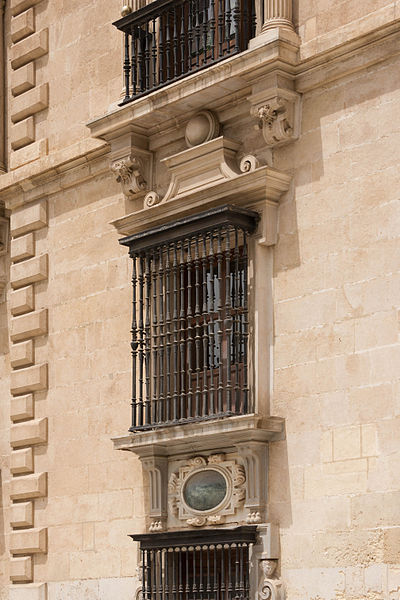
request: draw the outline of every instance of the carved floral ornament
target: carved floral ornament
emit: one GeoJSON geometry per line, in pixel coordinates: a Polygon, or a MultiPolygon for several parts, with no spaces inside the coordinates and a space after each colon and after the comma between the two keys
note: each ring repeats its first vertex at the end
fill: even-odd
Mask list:
{"type": "Polygon", "coordinates": [[[142,160],[134,155],[114,161],[111,165],[111,171],[115,174],[117,182],[121,184],[124,195],[129,197],[147,190],[147,183],[144,176],[144,166],[142,160]]]}
{"type": "Polygon", "coordinates": [[[251,99],[253,105],[250,113],[259,120],[256,129],[261,129],[266,143],[268,147],[278,146],[296,140],[299,135],[300,105],[300,95],[290,90],[277,88],[272,91],[263,98],[261,93],[251,99]]]}
{"type": "Polygon", "coordinates": [[[192,458],[176,472],[171,474],[168,486],[169,502],[169,510],[174,516],[192,526],[200,527],[208,524],[217,525],[223,523],[227,515],[234,514],[243,503],[245,498],[245,484],[246,480],[244,468],[234,460],[226,460],[225,454],[215,454],[206,458],[199,456],[192,458]]]}

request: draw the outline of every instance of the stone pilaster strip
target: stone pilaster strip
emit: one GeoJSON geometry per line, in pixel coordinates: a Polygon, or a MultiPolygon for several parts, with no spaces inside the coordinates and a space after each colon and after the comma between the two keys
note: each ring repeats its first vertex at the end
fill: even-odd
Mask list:
{"type": "MultiPolygon", "coordinates": [[[[45,199],[41,199],[13,210],[10,217],[11,242],[11,279],[14,290],[10,292],[10,306],[11,318],[10,335],[12,343],[10,352],[12,369],[10,389],[12,395],[10,417],[14,423],[10,429],[11,454],[10,459],[10,470],[13,477],[10,483],[10,525],[13,530],[10,537],[10,551],[13,556],[11,560],[10,578],[12,583],[10,590],[10,597],[16,600],[25,599],[43,599],[46,594],[46,586],[34,584],[33,554],[47,552],[47,528],[34,529],[34,499],[47,496],[47,473],[35,473],[34,447],[47,444],[47,417],[34,419],[34,392],[47,390],[47,364],[35,364],[34,339],[38,336],[46,336],[48,330],[47,309],[35,310],[35,283],[46,280],[48,275],[48,255],[36,255],[35,231],[45,228],[47,224],[47,203],[45,199]]],[[[22,148],[27,154],[35,144],[31,144],[28,148],[22,148]]],[[[14,152],[14,160],[18,152],[14,152]]]]}

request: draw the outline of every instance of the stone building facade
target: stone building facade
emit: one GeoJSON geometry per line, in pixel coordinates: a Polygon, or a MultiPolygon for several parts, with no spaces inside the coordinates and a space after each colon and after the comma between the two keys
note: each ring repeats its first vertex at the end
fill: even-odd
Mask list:
{"type": "Polygon", "coordinates": [[[251,2],[173,0],[123,7],[121,0],[0,0],[0,469],[0,600],[169,600],[230,600],[234,598],[265,600],[400,600],[400,467],[399,308],[400,304],[399,215],[400,2],[396,0],[258,0],[251,2]]]}

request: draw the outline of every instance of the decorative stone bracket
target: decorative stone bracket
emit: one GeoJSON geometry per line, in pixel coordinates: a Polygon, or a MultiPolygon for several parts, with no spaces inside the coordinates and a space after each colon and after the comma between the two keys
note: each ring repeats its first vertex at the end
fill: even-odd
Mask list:
{"type": "Polygon", "coordinates": [[[112,160],[110,167],[116,178],[117,182],[121,184],[122,190],[124,194],[127,198],[132,198],[148,191],[151,180],[151,166],[152,158],[151,153],[140,150],[130,155],[120,158],[112,160]]]}
{"type": "Polygon", "coordinates": [[[249,99],[252,105],[251,112],[252,116],[258,119],[258,124],[257,128],[261,129],[265,141],[268,147],[274,147],[289,143],[295,140],[299,137],[300,129],[300,95],[296,92],[289,89],[275,87],[257,93],[252,95],[249,99]]]}
{"type": "Polygon", "coordinates": [[[266,496],[268,472],[268,445],[263,442],[238,443],[236,447],[244,465],[246,476],[246,493],[245,508],[248,510],[247,519],[248,524],[257,524],[265,521],[266,514],[266,496]]]}
{"type": "Polygon", "coordinates": [[[260,565],[261,575],[259,580],[260,582],[258,590],[258,600],[283,600],[284,596],[284,592],[282,582],[280,579],[273,577],[277,567],[277,560],[266,559],[262,559],[259,561],[260,565]]]}
{"type": "Polygon", "coordinates": [[[167,517],[167,495],[168,485],[167,481],[168,467],[168,458],[164,456],[141,457],[142,468],[147,472],[149,479],[149,509],[148,514],[151,520],[149,527],[149,531],[162,531],[165,527],[165,521],[167,517]]]}

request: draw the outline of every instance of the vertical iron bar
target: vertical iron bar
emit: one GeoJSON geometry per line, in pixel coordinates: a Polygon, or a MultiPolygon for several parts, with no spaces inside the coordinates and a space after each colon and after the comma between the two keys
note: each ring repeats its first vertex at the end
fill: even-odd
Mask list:
{"type": "Polygon", "coordinates": [[[208,25],[208,1],[210,0],[202,0],[203,2],[203,21],[202,25],[203,43],[203,64],[207,64],[207,47],[208,25]]]}
{"type": "Polygon", "coordinates": [[[193,547],[192,560],[193,569],[192,570],[192,598],[191,600],[196,600],[197,591],[196,574],[196,547],[193,547]]]}
{"type": "Polygon", "coordinates": [[[157,262],[156,253],[153,251],[152,258],[152,289],[153,293],[152,312],[152,353],[153,357],[152,370],[153,379],[152,386],[152,400],[151,423],[157,423],[158,417],[158,398],[157,391],[159,379],[158,366],[159,340],[157,309],[157,271],[156,266],[157,262]]]}
{"type": "Polygon", "coordinates": [[[130,96],[130,65],[129,46],[130,42],[129,41],[129,33],[126,31],[124,39],[124,67],[125,89],[125,96],[124,101],[129,100],[130,96]]]}
{"type": "Polygon", "coordinates": [[[152,22],[152,71],[153,87],[156,87],[157,83],[157,41],[156,36],[157,32],[156,23],[156,17],[153,17],[152,22]]]}
{"type": "Polygon", "coordinates": [[[243,548],[243,544],[239,543],[241,544],[238,544],[240,548],[240,577],[239,584],[240,598],[243,598],[244,594],[244,567],[243,548]]]}
{"type": "Polygon", "coordinates": [[[144,43],[145,41],[145,90],[148,90],[150,87],[150,54],[151,56],[150,43],[149,21],[146,21],[144,32],[145,38],[144,43]]]}
{"type": "Polygon", "coordinates": [[[187,4],[183,2],[180,9],[181,11],[180,34],[180,73],[182,76],[185,72],[185,7],[187,4]]]}
{"type": "Polygon", "coordinates": [[[190,596],[190,591],[189,564],[189,548],[186,548],[185,557],[185,582],[186,580],[185,587],[185,600],[189,600],[190,596]]]}
{"type": "Polygon", "coordinates": [[[183,592],[184,588],[183,588],[182,567],[182,547],[178,547],[178,586],[179,600],[183,600],[183,592]]]}
{"type": "Polygon", "coordinates": [[[177,421],[178,417],[178,368],[179,370],[178,361],[178,300],[179,296],[178,281],[177,245],[175,241],[173,244],[173,313],[172,317],[173,325],[173,354],[172,358],[173,376],[173,413],[172,417],[173,421],[177,421]]]}
{"type": "MultiPolygon", "coordinates": [[[[234,49],[235,53],[239,53],[240,51],[240,6],[239,4],[240,0],[234,0],[233,17],[234,30],[235,42],[235,47],[234,49]]],[[[246,26],[243,19],[242,25],[245,31],[246,26]]]]}
{"type": "Polygon", "coordinates": [[[238,544],[236,544],[235,549],[235,583],[234,587],[235,593],[235,598],[239,598],[239,593],[238,595],[239,589],[239,566],[240,568],[239,561],[239,551],[238,544]]]}
{"type": "MultiPolygon", "coordinates": [[[[243,343],[243,409],[243,413],[246,414],[249,410],[249,394],[248,373],[247,371],[248,367],[248,350],[249,334],[248,329],[249,325],[248,318],[248,293],[247,289],[248,285],[248,266],[247,243],[247,235],[245,230],[243,230],[243,343]]],[[[250,407],[252,411],[254,407],[250,407]]]]}
{"type": "Polygon", "coordinates": [[[201,28],[200,21],[200,0],[195,0],[195,34],[196,56],[196,65],[197,69],[199,67],[200,47],[200,32],[201,28]]]}
{"type": "Polygon", "coordinates": [[[143,77],[144,73],[143,48],[143,31],[139,25],[138,30],[138,67],[139,83],[138,81],[139,87],[139,92],[142,92],[144,89],[144,82],[143,77]]]}
{"type": "Polygon", "coordinates": [[[223,358],[222,353],[223,331],[223,315],[222,311],[223,307],[222,302],[222,263],[223,257],[221,235],[221,229],[219,229],[217,235],[217,271],[218,293],[218,307],[217,311],[218,315],[217,321],[218,331],[218,388],[218,413],[223,413],[223,358]]]}
{"type": "Polygon", "coordinates": [[[225,251],[225,312],[225,326],[226,348],[226,410],[229,412],[232,408],[232,392],[231,369],[231,355],[232,347],[231,349],[232,330],[231,281],[231,259],[230,236],[231,232],[228,226],[226,230],[225,251]]]}
{"type": "Polygon", "coordinates": [[[207,380],[208,376],[208,370],[211,371],[209,363],[209,338],[208,334],[209,322],[208,297],[207,290],[207,234],[203,234],[202,238],[203,242],[202,247],[202,256],[201,260],[202,266],[202,325],[203,334],[202,332],[203,350],[203,370],[202,393],[202,407],[201,412],[202,416],[207,416],[210,412],[208,390],[207,380]]]}
{"type": "Polygon", "coordinates": [[[151,551],[147,549],[146,554],[146,574],[147,586],[146,584],[147,590],[147,600],[151,600],[152,593],[151,578],[151,562],[150,555],[151,551]]]}
{"type": "Polygon", "coordinates": [[[165,549],[164,560],[164,590],[165,598],[162,599],[164,600],[169,600],[169,552],[168,548],[165,549]]]}
{"type": "Polygon", "coordinates": [[[172,599],[175,600],[176,598],[177,587],[176,580],[176,557],[175,559],[176,549],[172,547],[172,595],[172,599]]]}
{"type": "Polygon", "coordinates": [[[218,40],[219,50],[218,55],[220,59],[223,55],[223,46],[224,38],[223,40],[224,24],[224,18],[225,20],[224,11],[224,0],[218,0],[218,40]]]}
{"type": "Polygon", "coordinates": [[[225,580],[225,551],[224,544],[222,544],[221,547],[221,584],[220,586],[221,596],[224,600],[225,596],[226,587],[225,580]]]}
{"type": "Polygon", "coordinates": [[[168,82],[171,78],[171,49],[170,26],[170,14],[168,10],[166,13],[166,45],[165,43],[166,49],[166,62],[167,78],[168,82]]]}
{"type": "Polygon", "coordinates": [[[228,570],[228,600],[232,600],[232,567],[231,546],[231,542],[230,544],[229,542],[227,556],[228,570]]]}
{"type": "Polygon", "coordinates": [[[136,269],[137,257],[133,255],[132,285],[132,324],[131,329],[132,339],[131,343],[132,363],[132,400],[131,404],[132,408],[132,427],[143,425],[140,419],[140,411],[138,410],[137,395],[136,369],[137,363],[138,340],[137,317],[137,301],[136,297],[137,289],[137,271],[136,269]]]}
{"type": "Polygon", "coordinates": [[[211,590],[210,568],[210,545],[206,545],[206,561],[207,577],[206,584],[207,600],[210,600],[211,590]]]}
{"type": "Polygon", "coordinates": [[[132,95],[135,96],[137,92],[137,35],[136,37],[137,28],[133,26],[132,30],[131,51],[131,71],[132,91],[132,95]]]}
{"type": "Polygon", "coordinates": [[[164,297],[165,291],[164,284],[163,253],[161,245],[159,251],[159,266],[158,270],[159,286],[159,341],[160,345],[159,356],[159,387],[158,400],[159,408],[158,413],[159,421],[162,422],[166,419],[166,414],[164,404],[165,400],[164,391],[164,373],[165,369],[164,362],[165,336],[164,309],[164,297]]]}
{"type": "Polygon", "coordinates": [[[172,76],[173,78],[177,76],[178,74],[178,40],[177,17],[176,4],[173,9],[173,71],[172,76]]]}
{"type": "Polygon", "coordinates": [[[230,54],[230,48],[231,26],[231,7],[230,0],[225,0],[225,22],[226,30],[225,28],[226,34],[226,50],[227,54],[230,54]]]}
{"type": "Polygon", "coordinates": [[[190,419],[193,415],[193,307],[192,309],[193,294],[192,275],[193,267],[191,253],[191,241],[189,237],[188,241],[187,268],[187,275],[188,279],[187,288],[187,339],[188,361],[188,389],[187,400],[188,404],[187,411],[187,415],[190,419]]]}
{"type": "Polygon", "coordinates": [[[239,380],[240,342],[239,317],[240,302],[239,285],[240,287],[239,258],[239,235],[238,228],[235,226],[234,253],[233,259],[234,261],[233,290],[232,299],[234,319],[233,328],[233,334],[232,353],[233,363],[235,367],[234,401],[234,411],[239,414],[240,410],[240,384],[239,380]]]}
{"type": "Polygon", "coordinates": [[[185,405],[186,391],[185,387],[186,367],[186,358],[185,347],[187,334],[185,316],[185,272],[184,251],[184,242],[180,241],[180,258],[179,262],[180,278],[180,339],[179,343],[180,351],[180,418],[183,419],[186,415],[185,405]]]}
{"type": "Polygon", "coordinates": [[[211,0],[210,5],[210,10],[211,16],[209,21],[210,23],[210,34],[211,56],[212,63],[215,59],[215,33],[216,25],[215,12],[216,8],[215,4],[215,0],[211,0]]]}
{"type": "Polygon", "coordinates": [[[150,368],[151,347],[150,328],[150,309],[151,287],[150,255],[148,252],[145,258],[145,380],[146,402],[145,410],[146,416],[146,423],[151,423],[150,397],[151,399],[150,380],[151,375],[150,368]]]}
{"type": "Polygon", "coordinates": [[[166,297],[166,320],[165,318],[166,326],[166,412],[165,417],[168,422],[172,417],[171,376],[171,353],[172,349],[171,338],[171,274],[170,251],[169,245],[167,245],[165,249],[165,275],[166,297]]]}
{"type": "MultiPolygon", "coordinates": [[[[138,282],[139,288],[139,313],[138,328],[139,338],[138,342],[139,346],[138,348],[139,354],[139,401],[140,405],[139,409],[142,414],[140,419],[143,425],[143,411],[144,397],[143,393],[144,381],[144,323],[143,319],[144,297],[144,259],[140,255],[138,260],[139,268],[138,282]]],[[[144,424],[147,424],[146,414],[144,416],[144,424]]]]}
{"type": "Polygon", "coordinates": [[[159,76],[158,83],[160,84],[164,82],[164,51],[165,53],[164,46],[164,15],[167,13],[161,13],[159,20],[159,43],[158,47],[159,61],[159,76]]]}
{"type": "Polygon", "coordinates": [[[203,548],[204,547],[200,546],[199,565],[199,594],[200,600],[203,600],[204,596],[204,591],[203,570],[203,548]]]}
{"type": "Polygon", "coordinates": [[[214,243],[214,235],[211,231],[209,241],[209,254],[208,258],[209,266],[209,293],[207,302],[209,317],[209,367],[210,373],[209,396],[209,413],[214,414],[218,412],[215,400],[215,381],[214,372],[216,365],[216,352],[215,315],[216,311],[215,282],[215,266],[214,243]]]}
{"type": "Polygon", "coordinates": [[[189,0],[188,5],[188,71],[190,72],[192,69],[192,65],[193,43],[193,7],[195,0],[189,0]]]}
{"type": "Polygon", "coordinates": [[[200,385],[201,363],[201,326],[200,319],[201,315],[200,310],[200,293],[201,289],[200,280],[200,268],[199,245],[199,237],[197,236],[194,243],[195,247],[195,257],[194,261],[195,271],[195,315],[194,313],[195,321],[195,357],[196,379],[195,404],[195,417],[200,417],[200,398],[201,394],[200,385]]]}

